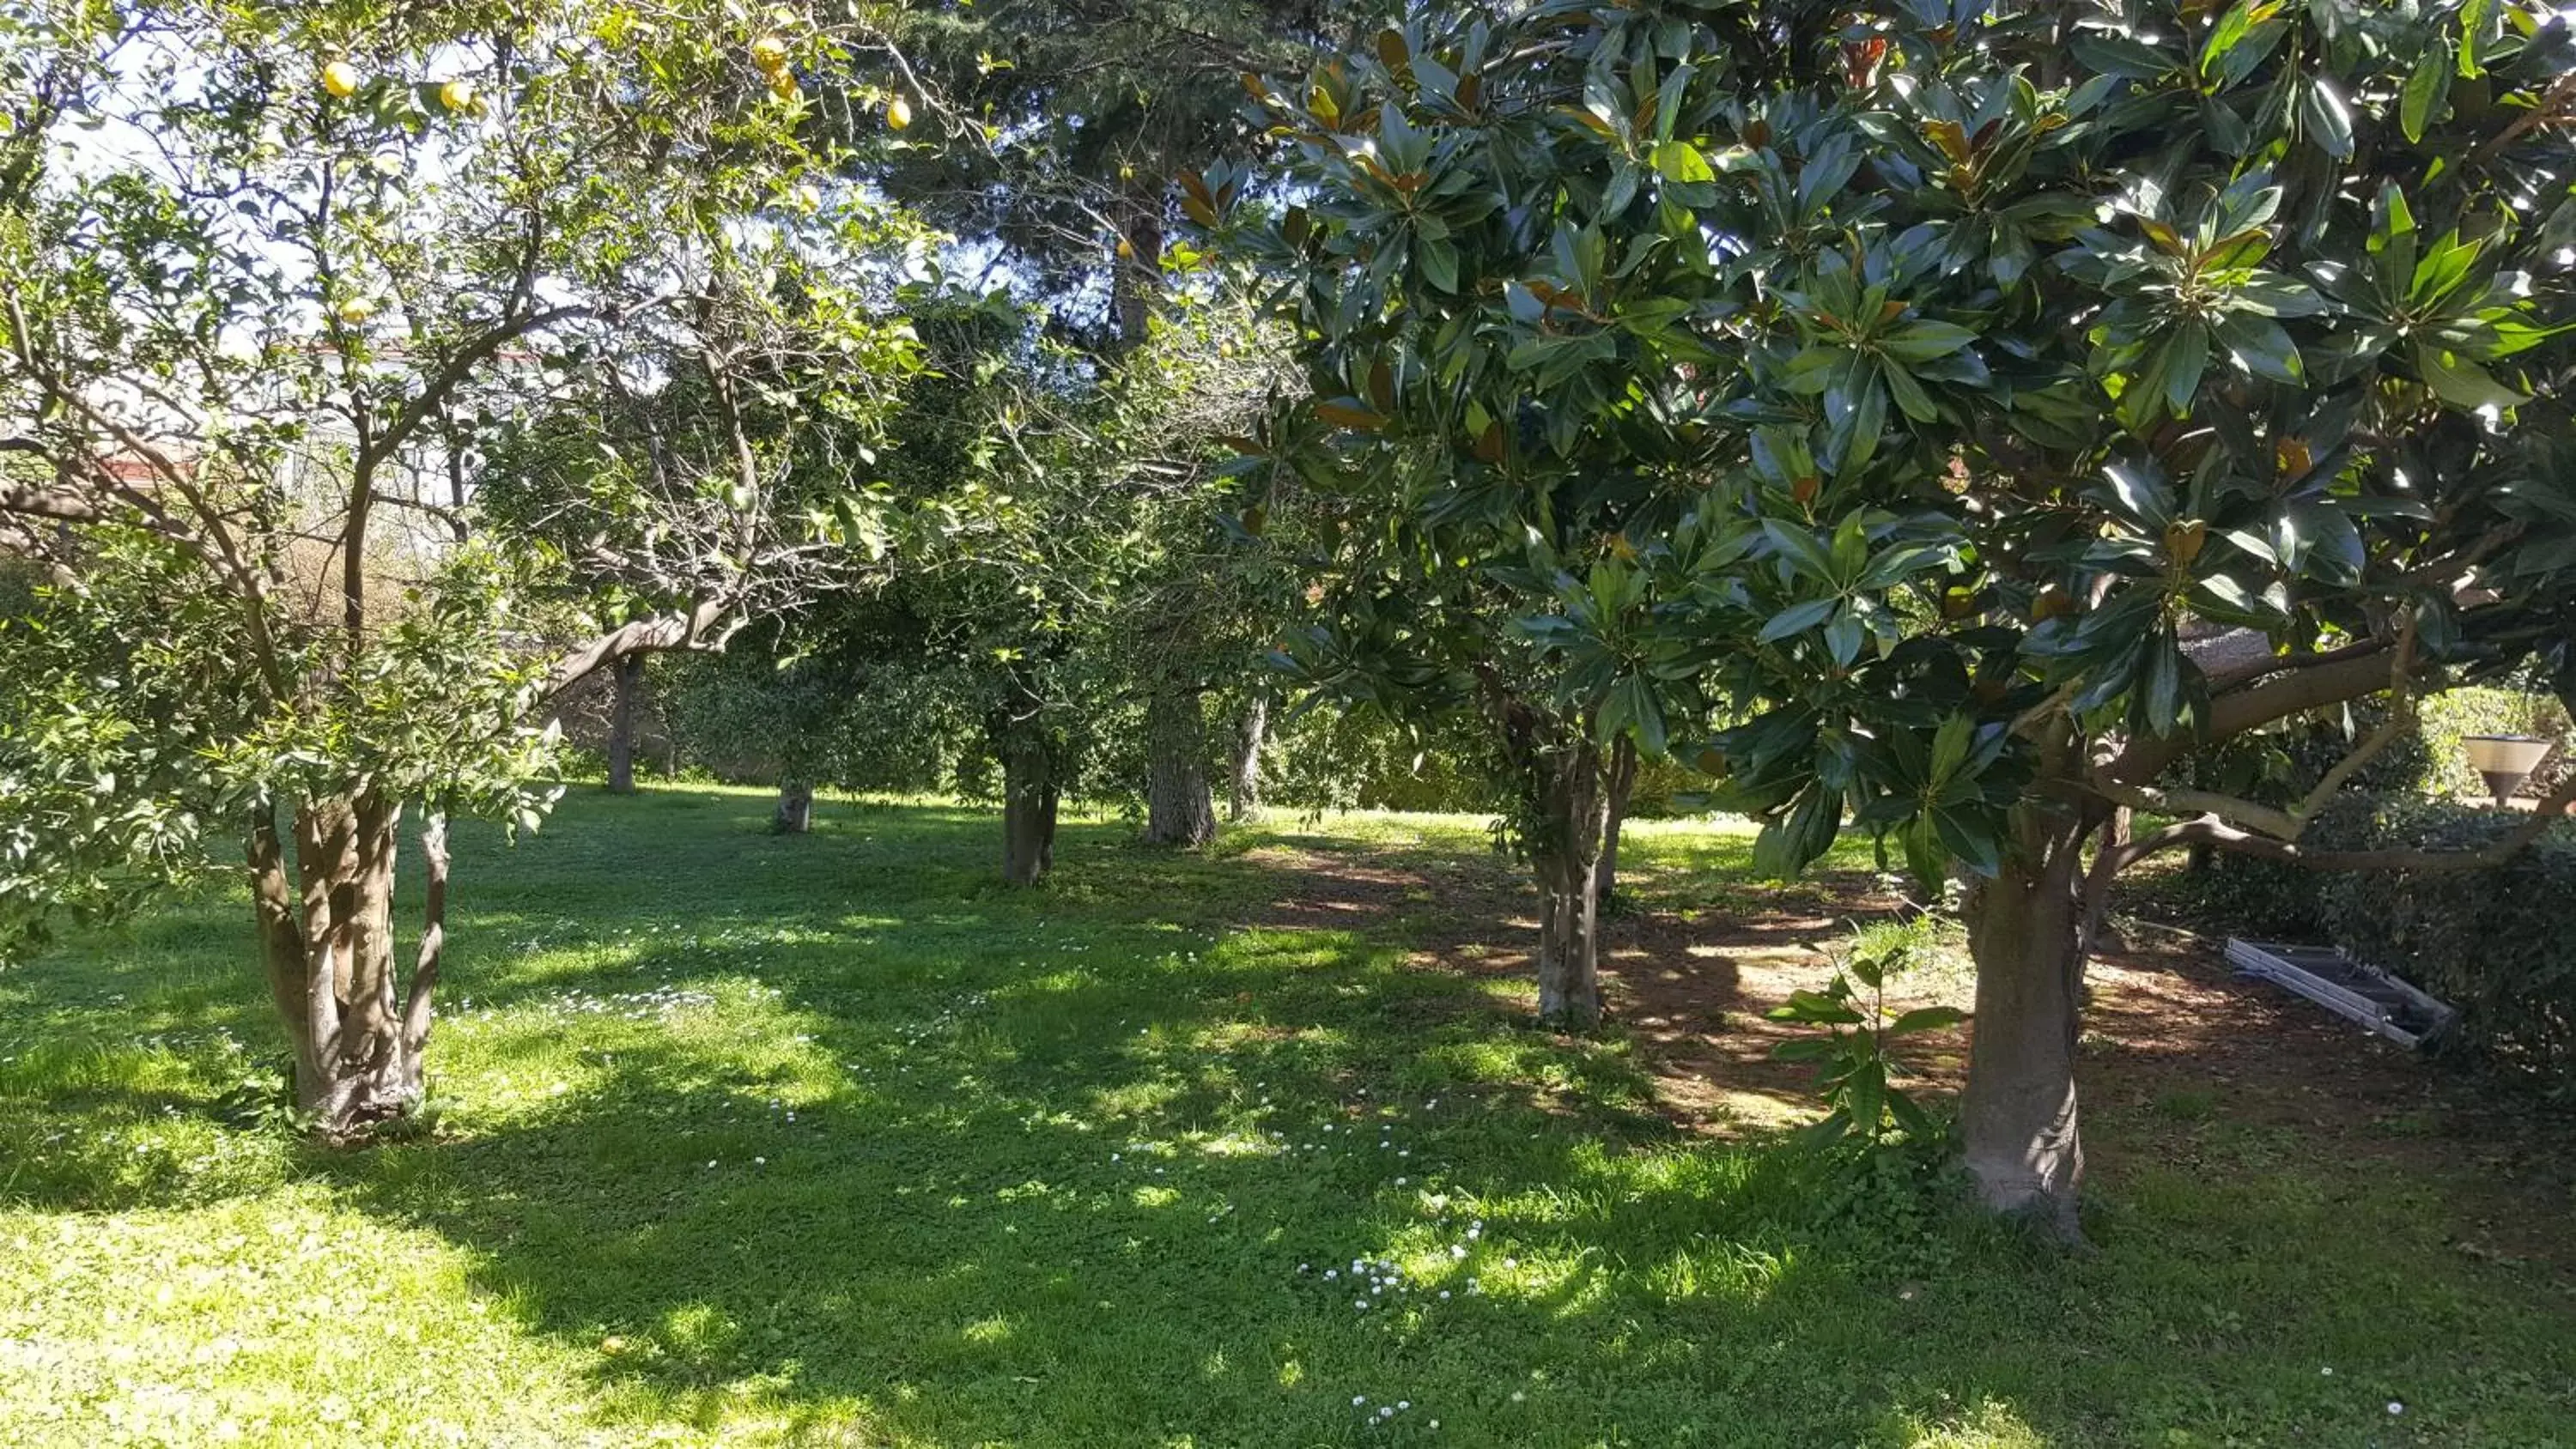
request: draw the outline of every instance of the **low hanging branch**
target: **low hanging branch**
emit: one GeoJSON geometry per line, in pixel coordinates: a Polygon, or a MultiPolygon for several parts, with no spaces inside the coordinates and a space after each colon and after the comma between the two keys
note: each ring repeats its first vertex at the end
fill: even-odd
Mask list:
{"type": "Polygon", "coordinates": [[[2242,830],[2213,813],[2176,823],[2120,849],[2117,870],[2171,848],[2205,844],[2235,853],[2281,861],[2320,871],[2385,871],[2445,873],[2488,868],[2502,864],[2539,839],[2576,804],[2576,773],[2536,804],[2530,818],[2486,845],[2474,849],[2445,851],[2398,848],[2363,850],[2321,850],[2301,846],[2296,842],[2242,830]]]}

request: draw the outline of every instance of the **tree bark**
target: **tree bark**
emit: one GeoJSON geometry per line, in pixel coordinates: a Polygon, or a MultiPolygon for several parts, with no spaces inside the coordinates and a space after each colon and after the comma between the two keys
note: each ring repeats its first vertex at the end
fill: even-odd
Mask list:
{"type": "Polygon", "coordinates": [[[1146,713],[1148,768],[1146,841],[1152,844],[1196,848],[1212,843],[1218,830],[1206,761],[1206,739],[1201,707],[1196,694],[1165,688],[1149,697],[1146,713]]]}
{"type": "Polygon", "coordinates": [[[275,801],[263,801],[253,812],[246,844],[255,916],[265,969],[275,1006],[292,1039],[302,1042],[307,1005],[306,946],[295,886],[291,878],[277,825],[275,801]]]}
{"type": "Polygon", "coordinates": [[[791,777],[781,781],[772,827],[773,834],[800,835],[810,832],[814,787],[810,782],[791,777]]]}
{"type": "Polygon", "coordinates": [[[1599,903],[1612,901],[1616,884],[1618,853],[1622,828],[1630,797],[1639,769],[1639,760],[1632,741],[1623,734],[1614,745],[1606,780],[1606,810],[1599,858],[1596,864],[1594,894],[1599,903]]]}
{"type": "Polygon", "coordinates": [[[277,1010],[296,1047],[296,1104],[323,1138],[337,1140],[411,1111],[421,1100],[435,984],[443,951],[448,860],[443,817],[426,816],[421,834],[428,881],[423,936],[407,994],[395,980],[391,913],[400,805],[370,792],[300,801],[293,817],[294,882],[290,880],[285,847],[273,818],[253,816],[246,853],[265,964],[277,1010]]]}
{"type": "Polygon", "coordinates": [[[1160,260],[1164,243],[1159,186],[1147,196],[1129,197],[1121,236],[1122,250],[1113,269],[1112,300],[1119,350],[1132,351],[1148,338],[1153,302],[1161,288],[1160,260]]]}
{"type": "Polygon", "coordinates": [[[1256,820],[1261,812],[1261,772],[1260,753],[1265,739],[1269,701],[1267,695],[1256,695],[1246,709],[1239,726],[1230,785],[1229,818],[1238,824],[1256,820]]]}
{"type": "Polygon", "coordinates": [[[1603,1015],[1598,977],[1598,865],[1608,803],[1600,751],[1588,741],[1542,757],[1538,774],[1541,835],[1531,842],[1531,856],[1541,896],[1541,941],[1538,964],[1539,1015],[1542,1022],[1566,1030],[1585,1030],[1597,1025],[1603,1015]]]}
{"type": "Polygon", "coordinates": [[[1035,886],[1051,871],[1059,793],[1052,758],[1044,740],[1031,731],[1015,732],[1004,748],[1004,881],[1011,886],[1035,886]]]}
{"type": "Polygon", "coordinates": [[[2085,875],[2081,898],[2082,914],[2074,969],[2080,988],[2085,967],[2100,948],[2122,949],[2125,945],[2110,918],[2113,887],[2123,863],[2123,853],[2132,843],[2133,811],[2124,805],[2113,810],[2102,831],[2093,866],[2085,875]]]}
{"type": "Polygon", "coordinates": [[[612,793],[625,794],[634,792],[634,760],[636,744],[638,697],[640,693],[643,659],[640,654],[629,654],[620,658],[611,672],[613,694],[607,745],[607,789],[612,793]]]}
{"type": "Polygon", "coordinates": [[[1961,1111],[1965,1163],[1980,1202],[1993,1211],[2026,1216],[2064,1242],[2081,1243],[2078,1201],[2084,1166],[2074,1069],[2079,1020],[2079,903],[2075,882],[2090,825],[2045,802],[2025,802],[2014,813],[2014,839],[1999,874],[1974,888],[1965,907],[1977,983],[1969,1075],[1961,1111]]]}

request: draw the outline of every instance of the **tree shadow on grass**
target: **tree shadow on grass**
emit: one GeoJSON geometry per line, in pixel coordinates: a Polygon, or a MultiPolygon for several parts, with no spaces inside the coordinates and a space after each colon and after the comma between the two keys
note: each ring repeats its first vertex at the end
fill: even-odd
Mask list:
{"type": "Polygon", "coordinates": [[[810,907],[783,904],[818,855],[864,856],[865,840],[790,842],[809,856],[771,867],[734,915],[696,915],[689,931],[527,988],[490,986],[460,1052],[544,1030],[544,1014],[631,980],[702,985],[717,999],[596,1038],[570,1091],[477,1128],[465,1104],[466,1138],[338,1159],[328,1171],[369,1210],[436,1229],[479,1256],[482,1284],[542,1332],[595,1352],[604,1412],[616,1419],[768,1427],[828,1442],[1081,1444],[1414,1442],[1438,1416],[1448,1443],[1592,1444],[1624,1424],[1654,1442],[1752,1431],[1746,1442],[1848,1442],[1883,1419],[1886,1396],[1861,1370],[1807,1352],[1813,1304],[1871,1276],[1857,1250],[1819,1228],[1816,1185],[1783,1153],[1687,1145],[1653,1112],[1649,1083],[1622,1043],[1534,1033],[1478,981],[1408,965],[1402,929],[1219,928],[1232,915],[1304,889],[1258,863],[1131,852],[1106,837],[1076,843],[1115,860],[1091,887],[1004,896],[953,883],[942,846],[906,830],[900,858],[810,907]],[[1352,1259],[1403,1261],[1402,1281],[1354,1286],[1352,1259]],[[1418,1406],[1377,1429],[1350,1398],[1418,1406]],[[1772,1402],[1777,1372],[1837,1387],[1772,1402]]]}
{"type": "Polygon", "coordinates": [[[2160,1440],[2166,1427],[2361,1443],[2309,1360],[2330,1352],[2348,1371],[2425,1356],[2419,1327],[2444,1335],[2450,1382],[2529,1330],[2529,1314],[2472,1315],[2441,1283],[2380,1282],[2384,1264],[2337,1254],[2334,1205],[2244,1196],[2217,1218],[2185,1196],[2097,1221],[2103,1253],[2066,1263],[1985,1226],[1901,1221],[1849,1203],[1811,1161],[1771,1146],[1686,1139],[1661,1118],[1632,1038],[1562,1038],[1528,1030],[1493,981],[1421,966],[1413,884],[1344,924],[1258,919],[1266,907],[1347,887],[1273,862],[1140,851],[1114,823],[1074,827],[1056,886],[1017,894],[989,885],[990,821],[943,810],[828,811],[809,840],[767,838],[754,797],[570,808],[550,833],[508,857],[469,837],[457,989],[476,1003],[443,1027],[454,1136],[301,1164],[371,1214],[433,1229],[473,1255],[475,1284],[533,1331],[588,1355],[604,1417],[617,1424],[694,1423],[717,1437],[850,1444],[1915,1444],[2083,1445],[2160,1440]]]}

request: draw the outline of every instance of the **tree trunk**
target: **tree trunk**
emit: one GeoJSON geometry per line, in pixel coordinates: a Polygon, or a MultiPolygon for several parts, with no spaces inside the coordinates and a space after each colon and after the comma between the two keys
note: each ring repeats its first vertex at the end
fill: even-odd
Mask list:
{"type": "Polygon", "coordinates": [[[2132,842],[2133,816],[2130,807],[2115,807],[2101,835],[2093,867],[2086,873],[2081,901],[2082,913],[2074,969],[2080,989],[2085,967],[2100,949],[2125,949],[2126,944],[2110,917],[2113,887],[2121,865],[2120,851],[2132,842]]]}
{"type": "Polygon", "coordinates": [[[1639,762],[1632,740],[1623,735],[1615,743],[1606,778],[1606,807],[1600,852],[1596,866],[1594,892],[1597,902],[1608,903],[1614,896],[1620,836],[1629,800],[1639,769],[1639,762]]]}
{"type": "Polygon", "coordinates": [[[428,885],[423,933],[408,992],[397,989],[391,912],[400,806],[371,793],[302,801],[294,817],[294,884],[274,817],[255,815],[250,825],[247,854],[259,934],[273,999],[296,1048],[296,1104],[323,1137],[336,1140],[416,1108],[424,1091],[423,1057],[430,1032],[433,995],[443,951],[448,861],[443,817],[425,816],[421,833],[428,885]]]}
{"type": "Polygon", "coordinates": [[[1255,695],[1240,721],[1230,785],[1229,818],[1238,824],[1256,820],[1261,812],[1260,752],[1265,738],[1269,702],[1267,695],[1255,695]]]}
{"type": "Polygon", "coordinates": [[[1120,351],[1132,351],[1148,338],[1153,302],[1161,287],[1160,261],[1163,243],[1159,184],[1147,198],[1131,198],[1126,207],[1128,215],[1122,227],[1121,250],[1113,269],[1112,304],[1120,351]]]}
{"type": "Polygon", "coordinates": [[[810,832],[814,788],[810,782],[790,777],[781,781],[773,822],[772,833],[801,835],[810,832]]]}
{"type": "Polygon", "coordinates": [[[1059,792],[1045,740],[1025,732],[1012,738],[1004,750],[1004,880],[1012,886],[1034,886],[1051,870],[1059,792]]]}
{"type": "Polygon", "coordinates": [[[626,794],[634,791],[634,760],[636,744],[638,698],[644,661],[640,654],[630,654],[621,658],[610,672],[613,694],[607,745],[607,789],[612,793],[626,794]]]}
{"type": "Polygon", "coordinates": [[[2015,810],[2013,844],[1997,877],[1976,884],[1965,912],[1977,977],[1970,1069],[1962,1107],[1962,1133],[1966,1165],[1979,1199],[1990,1210],[2028,1216],[2063,1241],[2081,1242],[2077,1200],[2084,1171],[2073,1066],[2078,1032],[2079,902],[2074,886],[2089,822],[2074,821],[2047,804],[2027,803],[2015,810]]]}
{"type": "Polygon", "coordinates": [[[1197,848],[1211,843],[1218,833],[1212,791],[1205,762],[1206,742],[1201,707],[1196,695],[1174,690],[1159,690],[1148,700],[1146,720],[1148,767],[1146,842],[1153,844],[1197,848]]]}
{"type": "Polygon", "coordinates": [[[1587,742],[1547,756],[1539,771],[1541,836],[1531,842],[1531,854],[1541,896],[1541,942],[1538,962],[1539,1014],[1542,1022],[1566,1030],[1588,1030],[1600,1021],[1602,1010],[1597,967],[1598,865],[1608,800],[1598,748],[1587,742]]]}

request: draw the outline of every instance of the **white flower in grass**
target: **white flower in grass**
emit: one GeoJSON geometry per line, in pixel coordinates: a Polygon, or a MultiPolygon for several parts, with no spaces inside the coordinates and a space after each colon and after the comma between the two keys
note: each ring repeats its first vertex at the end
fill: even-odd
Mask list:
{"type": "Polygon", "coordinates": [[[2387,1403],[2386,1408],[2387,1413],[2393,1416],[2400,1415],[2404,1412],[2404,1405],[2398,1401],[2392,1400],[2387,1403]]]}

